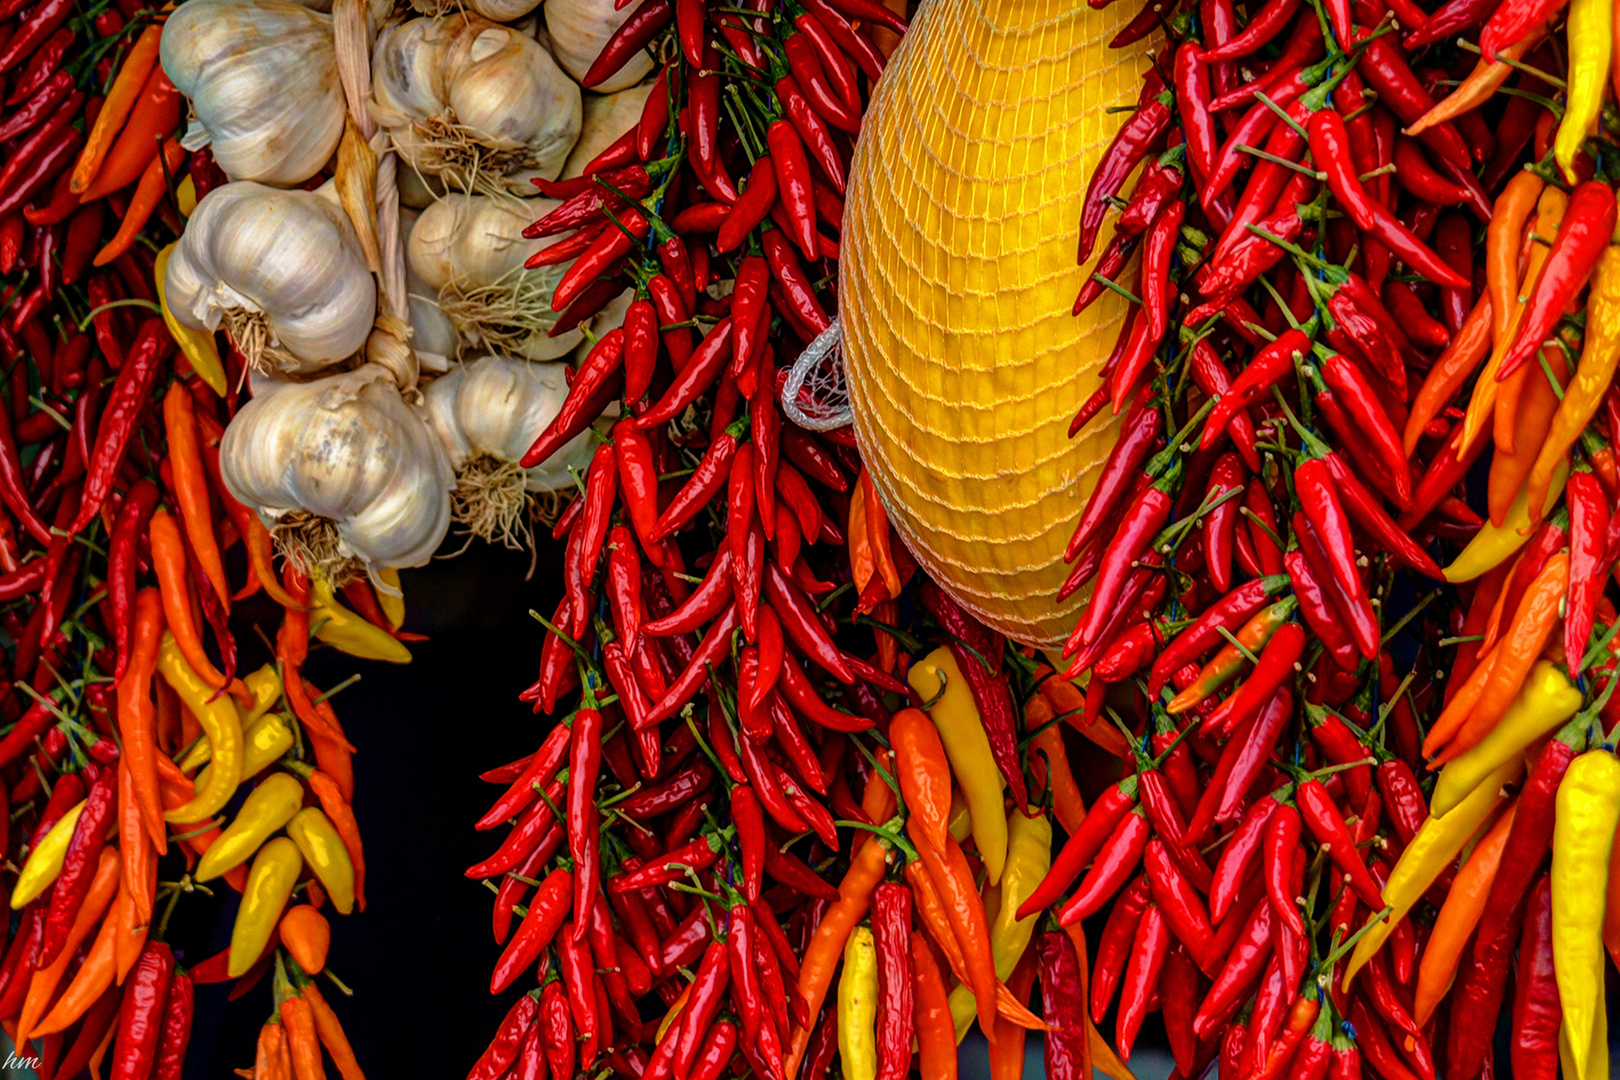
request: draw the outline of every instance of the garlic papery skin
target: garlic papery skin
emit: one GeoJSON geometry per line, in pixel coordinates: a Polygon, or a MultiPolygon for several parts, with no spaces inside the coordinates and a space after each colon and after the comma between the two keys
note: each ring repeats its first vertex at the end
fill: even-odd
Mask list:
{"type": "Polygon", "coordinates": [[[350,358],[364,345],[376,313],[376,289],[346,214],[333,198],[312,192],[279,189],[245,180],[219,186],[198,203],[172,256],[165,283],[166,298],[178,321],[196,329],[215,330],[223,323],[255,368],[305,374],[350,358]]]}
{"type": "Polygon", "coordinates": [[[615,93],[601,94],[586,92],[584,96],[582,129],[580,137],[569,156],[561,173],[561,179],[570,179],[582,175],[586,166],[628,130],[637,125],[653,85],[650,81],[615,93]]]}
{"type": "Polygon", "coordinates": [[[584,337],[578,327],[554,338],[548,335],[560,316],[551,309],[552,294],[567,264],[526,270],[523,262],[545,242],[523,239],[521,230],[560,204],[552,200],[451,194],[422,211],[406,242],[407,264],[425,285],[436,292],[440,308],[463,337],[480,347],[533,360],[548,360],[564,356],[584,337]]]}
{"type": "Polygon", "coordinates": [[[371,111],[408,166],[439,179],[452,190],[531,195],[533,177],[556,178],[580,133],[581,91],[533,37],[473,15],[452,15],[439,18],[419,18],[382,29],[374,45],[371,111]]]}
{"type": "MultiPolygon", "coordinates": [[[[441,372],[449,370],[452,360],[460,353],[460,335],[440,307],[436,289],[429,287],[406,261],[406,284],[410,325],[412,329],[411,343],[422,366],[430,371],[441,372]]],[[[402,238],[409,237],[420,214],[414,209],[402,206],[399,217],[399,231],[402,238]]]]}
{"type": "Polygon", "coordinates": [[[219,450],[223,479],[230,494],[259,513],[292,560],[338,584],[359,566],[369,571],[422,565],[429,560],[448,531],[453,473],[440,441],[417,411],[404,401],[389,372],[375,364],[302,384],[256,377],[253,397],[228,425],[219,450]]]}
{"type": "Polygon", "coordinates": [[[317,174],[332,156],[342,134],[346,109],[336,64],[331,17],[289,0],[187,0],[170,14],[163,28],[160,53],[163,69],[177,88],[190,100],[196,121],[182,142],[190,150],[209,145],[218,165],[232,180],[252,180],[280,186],[297,185],[317,174]]]}
{"type": "Polygon", "coordinates": [[[411,8],[423,15],[434,16],[448,16],[456,14],[464,8],[491,21],[501,23],[513,23],[528,15],[541,5],[542,0],[467,0],[464,4],[458,0],[411,0],[411,8]]]}
{"type": "Polygon", "coordinates": [[[528,537],[527,516],[532,504],[541,518],[552,518],[576,488],[574,474],[587,468],[595,448],[595,437],[586,430],[537,467],[524,471],[517,462],[559,411],[568,391],[564,364],[532,362],[489,354],[455,369],[426,387],[422,409],[431,428],[437,433],[457,476],[457,487],[452,500],[453,519],[479,538],[513,547],[523,547],[528,537]]]}
{"type": "MultiPolygon", "coordinates": [[[[615,0],[547,0],[542,10],[551,40],[553,55],[574,80],[582,81],[608,40],[646,0],[640,0],[615,11],[615,0]]],[[[646,50],[641,50],[614,75],[591,89],[604,94],[626,89],[639,83],[653,69],[653,59],[646,50]]]]}
{"type": "Polygon", "coordinates": [[[211,332],[224,323],[241,351],[258,370],[306,373],[349,359],[365,344],[376,314],[376,288],[346,214],[333,197],[300,190],[285,190],[240,180],[212,190],[197,205],[172,255],[165,283],[166,299],[179,323],[211,332]]]}

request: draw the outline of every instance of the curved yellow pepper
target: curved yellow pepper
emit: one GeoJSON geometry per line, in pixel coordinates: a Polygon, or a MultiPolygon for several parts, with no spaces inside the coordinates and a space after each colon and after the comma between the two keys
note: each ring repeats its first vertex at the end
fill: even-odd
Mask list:
{"type": "MultiPolygon", "coordinates": [[[[1028,947],[1041,916],[1034,914],[1022,920],[1016,919],[1017,910],[1046,875],[1051,863],[1052,825],[1044,811],[1032,819],[1015,810],[1008,817],[1008,856],[1000,884],[986,888],[985,903],[989,924],[991,949],[997,978],[1004,982],[1009,979],[1028,947]]],[[[976,1001],[969,987],[958,985],[951,990],[948,999],[960,1042],[976,1014],[976,1001]]]]}
{"type": "Polygon", "coordinates": [[[182,217],[189,217],[194,211],[198,200],[192,175],[188,172],[181,180],[175,190],[175,196],[177,207],[182,217]]]}
{"type": "MultiPolygon", "coordinates": [[[[254,703],[247,715],[240,720],[244,735],[251,742],[251,733],[259,724],[261,719],[280,698],[282,691],[279,675],[273,665],[267,663],[258,670],[246,676],[243,681],[253,696],[254,703]]],[[[206,738],[199,738],[177,763],[181,770],[188,773],[210,761],[212,756],[212,746],[206,738]]],[[[244,778],[252,775],[253,770],[244,772],[244,778]]]]}
{"type": "Polygon", "coordinates": [[[858,925],[851,932],[844,948],[843,968],[838,989],[837,1036],[843,1076],[848,1080],[875,1080],[877,1069],[876,1020],[878,985],[875,945],[871,929],[858,925]]]}
{"type": "Polygon", "coordinates": [[[1371,915],[1370,926],[1355,946],[1344,975],[1343,986],[1347,991],[1358,971],[1372,958],[1432,884],[1496,810],[1503,798],[1502,787],[1516,779],[1523,770],[1523,759],[1517,755],[1497,768],[1444,817],[1429,817],[1397,861],[1381,894],[1390,911],[1371,915]]]}
{"type": "Polygon", "coordinates": [[[388,633],[338,604],[329,583],[317,577],[312,583],[312,601],[311,624],[316,638],[356,657],[395,663],[409,663],[412,658],[409,648],[388,633]]]}
{"type": "Polygon", "coordinates": [[[162,317],[168,330],[193,370],[218,395],[223,397],[227,390],[225,371],[212,334],[181,325],[167,303],[165,287],[166,270],[175,245],[171,243],[158,252],[154,262],[154,276],[162,317]]]}
{"type": "Polygon", "coordinates": [[[10,905],[13,910],[19,909],[40,896],[52,884],[62,871],[67,850],[77,823],[86,805],[86,801],[82,800],[63,814],[29,854],[10,897],[10,905]]]}
{"type": "Polygon", "coordinates": [[[940,647],[910,667],[907,677],[909,685],[926,701],[934,702],[928,711],[939,732],[954,776],[968,803],[974,840],[991,885],[999,881],[1006,861],[1008,837],[1002,792],[1004,781],[994,759],[970,689],[948,648],[940,647]]]}
{"type": "Polygon", "coordinates": [[[263,846],[254,860],[232,931],[228,969],[230,978],[240,977],[252,967],[264,950],[302,869],[303,861],[295,842],[285,837],[275,837],[263,846]]]}
{"type": "Polygon", "coordinates": [[[1607,1071],[1603,1053],[1593,1057],[1593,1034],[1598,1015],[1604,1013],[1604,950],[1601,933],[1606,903],[1608,865],[1616,828],[1620,821],[1620,761],[1610,749],[1600,748],[1581,754],[1570,765],[1557,791],[1551,867],[1552,897],[1552,936],[1555,972],[1562,1010],[1562,1026],[1574,1068],[1571,1080],[1588,1080],[1607,1071]]]}
{"type": "Polygon", "coordinates": [[[1613,0],[1571,0],[1567,17],[1568,89],[1563,116],[1554,139],[1554,157],[1565,179],[1573,185],[1578,179],[1574,165],[1585,139],[1599,117],[1608,83],[1612,44],[1613,0]]]}
{"type": "Polygon", "coordinates": [[[1559,728],[1581,707],[1582,695],[1560,668],[1544,659],[1536,663],[1520,692],[1497,725],[1482,741],[1444,766],[1435,786],[1429,811],[1436,816],[1443,816],[1456,806],[1496,768],[1525,749],[1538,738],[1559,728]]]}
{"type": "Polygon", "coordinates": [[[287,832],[328,894],[338,912],[346,915],[352,911],[355,899],[354,868],[347,849],[335,828],[321,809],[312,806],[299,810],[287,824],[287,832]]]}
{"type": "Polygon", "coordinates": [[[383,568],[376,571],[376,577],[382,586],[375,589],[379,605],[392,627],[397,630],[403,625],[406,611],[398,571],[392,568],[383,568]]]}
{"type": "MultiPolygon", "coordinates": [[[[243,730],[244,747],[240,781],[248,780],[279,759],[294,747],[295,737],[292,729],[280,713],[268,713],[243,730]]],[[[205,788],[211,776],[212,765],[205,765],[194,780],[194,788],[199,791],[205,788]]],[[[206,741],[200,740],[199,745],[207,747],[206,741]]]]}
{"type": "MultiPolygon", "coordinates": [[[[1534,530],[1529,516],[1528,485],[1520,489],[1501,526],[1486,521],[1453,562],[1443,570],[1446,580],[1453,583],[1474,580],[1512,558],[1529,539],[1534,530]]],[[[1562,493],[1569,474],[1569,466],[1566,459],[1555,468],[1543,507],[1542,518],[1554,506],[1562,493]]]]}
{"type": "Polygon", "coordinates": [[[243,734],[235,702],[228,693],[218,693],[201,679],[181,655],[172,635],[165,633],[159,651],[157,668],[167,682],[192,712],[208,738],[212,749],[212,763],[207,784],[190,802],[164,812],[165,820],[177,824],[190,824],[208,819],[224,807],[234,794],[241,780],[243,755],[243,734]]]}
{"type": "Polygon", "coordinates": [[[948,834],[960,844],[967,841],[972,832],[972,823],[967,803],[959,787],[953,787],[948,823],[948,834]]]}
{"type": "Polygon", "coordinates": [[[304,793],[302,783],[286,773],[275,773],[249,794],[235,818],[201,857],[194,874],[198,881],[212,880],[246,861],[270,835],[288,823],[301,807],[304,793]]]}

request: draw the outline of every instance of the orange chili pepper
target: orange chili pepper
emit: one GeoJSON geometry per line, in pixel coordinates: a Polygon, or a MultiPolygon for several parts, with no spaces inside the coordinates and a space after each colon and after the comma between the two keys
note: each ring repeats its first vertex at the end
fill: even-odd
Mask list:
{"type": "Polygon", "coordinates": [[[358,909],[364,912],[366,904],[364,888],[365,878],[365,861],[358,824],[348,800],[344,798],[337,782],[319,769],[313,769],[305,778],[327,816],[343,842],[354,869],[354,888],[358,909]]]}
{"type": "Polygon", "coordinates": [[[899,573],[891,551],[889,519],[878,496],[868,471],[863,468],[860,477],[862,501],[865,505],[865,523],[876,571],[883,581],[891,598],[899,597],[902,587],[899,573]]]}
{"type": "Polygon", "coordinates": [[[1492,304],[1488,294],[1482,294],[1460,328],[1428,373],[1413,402],[1403,434],[1403,446],[1409,457],[1414,451],[1426,427],[1446,406],[1491,351],[1492,331],[1492,304]]]}
{"type": "Polygon", "coordinates": [[[859,594],[863,594],[872,577],[877,573],[876,557],[871,544],[870,532],[867,526],[867,513],[865,498],[851,498],[847,520],[846,539],[853,581],[859,594]]]}
{"type": "Polygon", "coordinates": [[[108,90],[107,96],[90,130],[87,141],[76,162],[69,183],[69,190],[75,194],[81,194],[95,177],[113,144],[114,139],[140,98],[140,92],[158,63],[162,24],[158,23],[145,28],[137,39],[108,90]]]}
{"type": "Polygon", "coordinates": [[[170,138],[164,141],[160,151],[147,165],[141,176],[119,227],[114,236],[93,258],[92,265],[98,267],[108,264],[128,250],[160,204],[168,190],[168,183],[175,175],[184,158],[186,152],[177,140],[170,138]]]}
{"type": "Polygon", "coordinates": [[[909,810],[936,849],[943,847],[949,832],[952,774],[940,736],[931,719],[919,709],[905,708],[895,713],[891,719],[890,741],[895,757],[896,773],[909,810]]]}
{"type": "MultiPolygon", "coordinates": [[[[244,543],[253,575],[267,594],[285,608],[304,609],[309,605],[307,596],[301,601],[281,585],[273,563],[274,547],[273,538],[256,513],[235,499],[224,485],[219,463],[219,446],[223,436],[223,426],[205,412],[196,415],[203,461],[214,493],[218,495],[229,519],[244,543]]],[[[233,599],[242,599],[252,591],[245,586],[233,599]]]]}
{"type": "MultiPolygon", "coordinates": [[[[1512,505],[1530,472],[1551,429],[1568,377],[1568,365],[1563,349],[1555,344],[1541,351],[1546,370],[1539,364],[1530,364],[1510,377],[1510,381],[1524,375],[1517,399],[1512,450],[1497,449],[1490,466],[1488,484],[1488,510],[1491,522],[1498,526],[1503,524],[1512,505]],[[1558,382],[1555,388],[1548,374],[1558,382]]],[[[1539,525],[1543,506],[1537,503],[1531,511],[1531,523],[1539,525]]]]}
{"type": "Polygon", "coordinates": [[[936,849],[919,829],[908,830],[928,875],[938,891],[951,927],[962,950],[969,977],[966,981],[974,993],[980,1029],[989,1038],[994,1036],[997,1007],[994,963],[989,936],[988,920],[969,865],[958,843],[948,835],[945,849],[936,849]]]}
{"type": "Polygon", "coordinates": [[[118,190],[139,179],[161,147],[161,141],[172,134],[180,121],[183,98],[159,66],[155,66],[147,77],[126,125],[111,147],[95,177],[80,194],[81,204],[90,202],[118,190]]]}
{"type": "Polygon", "coordinates": [[[1060,729],[1054,726],[1040,730],[1054,718],[1052,707],[1044,696],[1036,694],[1025,705],[1025,731],[1040,731],[1031,738],[1029,764],[1038,789],[1043,786],[1050,792],[1054,815],[1066,833],[1072,835],[1084,820],[1086,811],[1084,799],[1074,779],[1060,729]]]}
{"type": "Polygon", "coordinates": [[[326,1080],[321,1055],[321,1048],[310,1003],[300,997],[289,997],[279,1004],[279,1013],[285,1032],[293,1072],[298,1080],[326,1080]]]}
{"type": "Polygon", "coordinates": [[[326,918],[312,904],[299,904],[289,907],[282,917],[279,926],[281,942],[306,974],[315,975],[324,969],[330,942],[330,926],[326,918]]]}
{"type": "Polygon", "coordinates": [[[949,1009],[947,989],[933,954],[921,932],[914,929],[911,934],[914,988],[914,1024],[918,1045],[920,1073],[931,1080],[956,1080],[958,1064],[954,1025],[949,1009]]]}
{"type": "MultiPolygon", "coordinates": [[[[149,920],[153,909],[156,864],[155,851],[147,835],[134,785],[130,775],[128,757],[119,761],[118,810],[118,833],[122,864],[123,885],[143,923],[149,920]]],[[[154,797],[156,791],[154,770],[154,797]]]]}
{"type": "Polygon", "coordinates": [[[1488,678],[1467,720],[1437,759],[1437,763],[1448,761],[1474,746],[1495,727],[1519,692],[1559,618],[1559,612],[1568,584],[1569,558],[1567,552],[1561,551],[1550,558],[1520,602],[1508,631],[1496,648],[1488,678]]]}
{"type": "Polygon", "coordinates": [[[120,876],[119,858],[116,849],[108,847],[102,849],[91,885],[70,929],[67,941],[60,955],[51,965],[33,973],[17,1025],[15,1040],[19,1046],[33,1035],[35,1027],[44,1016],[61,981],[82,943],[107,911],[117,893],[120,876]]]}
{"type": "Polygon", "coordinates": [[[228,680],[214,665],[203,647],[201,636],[193,615],[185,542],[176,523],[166,510],[160,507],[155,512],[148,527],[154,570],[158,578],[162,604],[168,627],[186,661],[208,685],[220,690],[228,686],[228,680]]]}
{"type": "Polygon", "coordinates": [[[1444,98],[1404,131],[1414,137],[1439,124],[1449,121],[1482,105],[1501,88],[1516,66],[1510,62],[1521,60],[1526,53],[1546,37],[1547,27],[1543,24],[1515,43],[1499,51],[1494,62],[1480,58],[1468,76],[1444,98]]]}
{"type": "Polygon", "coordinates": [[[343,1080],[365,1080],[365,1074],[360,1067],[339,1021],[312,981],[304,987],[301,997],[309,1003],[319,1039],[336,1066],[343,1080]]]}
{"type": "Polygon", "coordinates": [[[256,1057],[253,1073],[254,1080],[293,1080],[292,1063],[285,1030],[281,1023],[273,1020],[262,1027],[257,1044],[256,1057]]]}
{"type": "MultiPolygon", "coordinates": [[[[885,822],[894,816],[898,807],[898,798],[889,784],[875,768],[867,778],[860,805],[868,820],[875,822],[885,822]]],[[[850,855],[852,859],[865,843],[875,838],[874,834],[858,829],[851,840],[850,855]]],[[[874,755],[877,764],[894,776],[894,767],[891,751],[880,749],[874,755]]]]}
{"type": "Polygon", "coordinates": [[[1446,704],[1425,738],[1422,749],[1425,756],[1433,756],[1460,730],[1471,714],[1480,698],[1490,677],[1497,650],[1493,647],[1480,656],[1476,665],[1466,680],[1446,704]]]}
{"type": "Polygon", "coordinates": [[[230,592],[220,551],[214,532],[207,477],[199,445],[199,433],[193,399],[183,383],[177,380],[170,385],[163,402],[163,412],[174,491],[186,537],[203,573],[228,613],[230,600],[230,592]]]}
{"type": "Polygon", "coordinates": [[[948,967],[961,983],[967,984],[968,978],[966,959],[952,929],[937,888],[927,874],[921,861],[912,861],[905,866],[903,873],[913,893],[914,907],[920,921],[945,958],[948,967]]]}
{"type": "MultiPolygon", "coordinates": [[[[991,1080],[1020,1080],[1023,1076],[1027,1030],[1015,1022],[1001,1025],[995,1039],[989,1041],[989,1060],[991,1080]]],[[[1026,1007],[1033,988],[1035,972],[1035,950],[1028,950],[1007,981],[1006,990],[1009,997],[1015,1002],[1026,1007]]]]}
{"type": "Polygon", "coordinates": [[[135,597],[133,641],[130,663],[117,689],[118,721],[123,763],[128,767],[130,781],[144,827],[160,854],[167,851],[166,828],[163,821],[156,762],[157,711],[152,698],[152,685],[160,642],[165,629],[163,605],[157,589],[144,588],[135,597]]]}
{"type": "MultiPolygon", "coordinates": [[[[1510,321],[1508,342],[1498,341],[1494,349],[1490,377],[1494,380],[1497,371],[1518,335],[1528,299],[1534,293],[1550,257],[1552,240],[1559,230],[1569,199],[1559,188],[1549,188],[1542,193],[1525,268],[1510,321]]],[[[1530,373],[1528,367],[1523,367],[1498,384],[1495,400],[1493,437],[1498,451],[1513,452],[1519,400],[1530,373]]]]}
{"type": "Polygon", "coordinates": [[[1453,982],[1463,951],[1482,915],[1499,865],[1517,807],[1516,801],[1498,818],[1458,872],[1447,894],[1422,954],[1414,997],[1413,1017],[1420,1026],[1426,1024],[1453,982]]]}
{"type": "MultiPolygon", "coordinates": [[[[801,960],[798,988],[811,1018],[820,1012],[851,931],[866,914],[874,891],[886,871],[888,848],[882,843],[865,845],[855,856],[839,885],[840,898],[830,905],[815,930],[801,960]]],[[[784,1076],[794,1078],[808,1045],[810,1031],[795,1029],[784,1065],[784,1076]]]]}
{"type": "Polygon", "coordinates": [[[1130,756],[1131,750],[1124,737],[1103,717],[1100,708],[1094,716],[1086,717],[1086,692],[1059,673],[1038,683],[1040,692],[1048,701],[1056,713],[1081,734],[1112,755],[1124,758],[1130,756]]]}
{"type": "MultiPolygon", "coordinates": [[[[114,952],[116,964],[116,981],[121,986],[143,951],[150,929],[150,919],[140,917],[133,900],[129,899],[127,890],[122,889],[109,917],[115,923],[114,952]]],[[[153,866],[154,880],[156,870],[153,866]]]]}
{"type": "Polygon", "coordinates": [[[31,1035],[42,1036],[61,1031],[78,1020],[114,981],[114,945],[116,920],[110,916],[103,920],[94,942],[86,953],[76,973],[66,989],[42,1020],[32,1028],[31,1035]]]}

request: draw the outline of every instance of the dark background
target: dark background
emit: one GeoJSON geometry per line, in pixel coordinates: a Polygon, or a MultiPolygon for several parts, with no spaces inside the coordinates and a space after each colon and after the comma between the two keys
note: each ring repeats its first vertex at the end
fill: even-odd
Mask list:
{"type": "MultiPolygon", "coordinates": [[[[319,988],[343,1022],[361,1065],[374,1080],[405,1076],[462,1077],[487,1043],[517,991],[493,998],[486,987],[499,950],[490,931],[491,891],[462,872],[497,847],[506,829],[476,834],[471,827],[501,789],[478,781],[478,773],[532,751],[551,724],[516,699],[535,677],[543,630],[528,611],[554,609],[561,577],[554,547],[543,547],[532,579],[525,582],[529,556],[477,544],[459,557],[402,573],[409,630],[430,635],[430,641],[411,644],[415,662],[401,666],[362,661],[323,647],[312,654],[305,674],[324,689],[359,671],[362,679],[332,700],[356,752],[354,807],[365,843],[367,910],[347,918],[334,915],[329,969],[355,991],[349,1000],[325,977],[319,988]]],[[[186,1080],[217,1080],[252,1064],[258,1029],[272,1014],[269,978],[238,1002],[226,1002],[229,984],[200,988],[186,1080]]],[[[227,946],[236,895],[226,888],[221,896],[182,896],[171,935],[191,964],[227,946]],[[182,927],[211,928],[212,936],[187,939],[182,927]]]]}

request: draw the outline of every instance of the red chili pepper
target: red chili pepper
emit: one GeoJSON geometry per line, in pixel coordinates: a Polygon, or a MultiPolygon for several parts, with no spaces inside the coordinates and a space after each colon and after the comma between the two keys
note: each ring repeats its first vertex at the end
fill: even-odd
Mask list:
{"type": "Polygon", "coordinates": [[[174,957],[167,944],[160,942],[147,943],[129,976],[120,1012],[116,1040],[117,1049],[109,1075],[114,1080],[138,1080],[151,1075],[164,1029],[165,1004],[174,967],[174,957]]]}
{"type": "Polygon", "coordinates": [[[636,419],[637,426],[646,429],[667,423],[677,417],[712,385],[732,354],[731,343],[734,321],[729,317],[720,321],[703,340],[686,365],[677,375],[659,401],[636,419]]]}
{"type": "Polygon", "coordinates": [[[1148,1005],[1151,993],[1155,990],[1172,938],[1170,930],[1159,908],[1150,902],[1139,920],[1122,982],[1119,1014],[1116,1026],[1116,1042],[1122,1055],[1129,1057],[1148,1005]]]}
{"type": "Polygon", "coordinates": [[[117,803],[117,769],[107,768],[101,770],[90,790],[65,854],[62,869],[51,890],[37,964],[41,968],[49,967],[57,959],[67,942],[69,932],[88,893],[117,803]]]}
{"type": "Polygon", "coordinates": [[[1262,348],[1232,382],[1230,390],[1217,401],[1205,422],[1199,449],[1209,449],[1226,429],[1231,420],[1240,412],[1270,396],[1271,388],[1293,372],[1296,356],[1310,355],[1312,347],[1309,337],[1297,329],[1290,329],[1262,348]]]}
{"type": "Polygon", "coordinates": [[[1568,304],[1587,281],[1600,255],[1606,250],[1616,225],[1617,209],[1615,195],[1605,182],[1590,180],[1575,187],[1535,288],[1525,309],[1513,345],[1503,359],[1495,377],[1499,382],[1509,377],[1540,351],[1568,304]]]}
{"type": "Polygon", "coordinates": [[[135,428],[148,402],[158,372],[172,351],[173,342],[161,319],[151,318],[143,324],[121,368],[103,411],[96,435],[95,457],[87,464],[87,474],[78,512],[69,530],[70,535],[79,533],[101,508],[121,466],[135,428]]]}
{"type": "Polygon", "coordinates": [[[1244,466],[1235,453],[1227,453],[1218,458],[1211,472],[1206,500],[1212,502],[1226,496],[1224,500],[1209,511],[1202,524],[1202,545],[1207,571],[1215,588],[1225,594],[1231,587],[1231,568],[1239,515],[1238,497],[1244,485],[1244,466]]]}
{"type": "Polygon", "coordinates": [[[503,991],[536,961],[568,917],[572,890],[572,875],[566,869],[558,869],[551,872],[536,891],[517,930],[497,961],[491,980],[491,993],[497,994],[503,991]]]}
{"type": "Polygon", "coordinates": [[[1177,49],[1173,61],[1173,79],[1188,165],[1203,202],[1207,207],[1213,195],[1205,196],[1205,186],[1214,173],[1219,140],[1210,106],[1209,66],[1205,52],[1196,42],[1183,42],[1177,49]]]}
{"type": "Polygon", "coordinates": [[[1206,63],[1213,63],[1241,58],[1259,50],[1267,44],[1291,22],[1300,5],[1299,0],[1269,0],[1256,12],[1242,31],[1223,45],[1206,51],[1204,59],[1206,63]]]}
{"type": "Polygon", "coordinates": [[[604,335],[591,350],[576,372],[563,406],[521,459],[522,468],[531,468],[544,461],[587,428],[600,413],[599,398],[615,389],[610,380],[620,367],[623,358],[624,334],[621,327],[604,335]]]}
{"type": "Polygon", "coordinates": [[[73,10],[72,0],[43,0],[32,8],[14,36],[10,37],[0,49],[0,72],[5,72],[30,55],[66,21],[73,10]]]}
{"type": "MultiPolygon", "coordinates": [[[[783,77],[776,82],[775,91],[783,111],[802,144],[803,149],[832,184],[838,195],[844,195],[846,186],[845,167],[838,148],[821,117],[816,114],[790,77],[783,77]]],[[[801,243],[801,249],[813,259],[818,254],[814,243],[806,249],[801,243]]],[[[784,177],[779,164],[777,171],[779,183],[784,177]]],[[[873,4],[880,10],[887,10],[879,5],[873,4]]],[[[810,219],[813,227],[813,212],[810,219]]],[[[773,143],[773,154],[777,151],[773,143]]]]}
{"type": "Polygon", "coordinates": [[[1117,194],[1126,180],[1169,128],[1171,120],[1170,105],[1174,99],[1156,68],[1150,68],[1145,78],[1135,111],[1121,128],[1099,161],[1088,185],[1082,210],[1077,262],[1084,264],[1091,255],[1111,199],[1117,194]]]}
{"type": "Polygon", "coordinates": [[[1290,882],[1295,852],[1298,848],[1302,825],[1300,812],[1290,804],[1279,801],[1279,806],[1271,815],[1267,824],[1262,848],[1264,876],[1267,896],[1274,912],[1285,926],[1297,936],[1304,936],[1304,928],[1290,882]]]}
{"type": "Polygon", "coordinates": [[[582,707],[576,711],[571,727],[567,815],[570,858],[574,860],[573,881],[573,917],[575,921],[575,941],[583,936],[598,895],[599,865],[599,813],[595,802],[596,784],[602,758],[603,722],[601,715],[595,708],[582,707]]]}
{"type": "Polygon", "coordinates": [[[615,75],[652,40],[666,26],[674,19],[675,13],[671,0],[648,0],[637,8],[607,41],[580,83],[587,88],[593,88],[615,75]]]}
{"type": "Polygon", "coordinates": [[[1201,968],[1209,968],[1216,957],[1212,955],[1213,929],[1198,893],[1174,860],[1165,844],[1156,838],[1148,842],[1143,853],[1143,863],[1153,899],[1174,937],[1186,947],[1201,968]]]}
{"type": "Polygon", "coordinates": [[[1093,866],[1058,917],[1061,925],[1068,926],[1098,910],[1114,896],[1140,863],[1152,832],[1144,812],[1140,807],[1133,807],[1124,817],[1098,850],[1093,866]]]}

